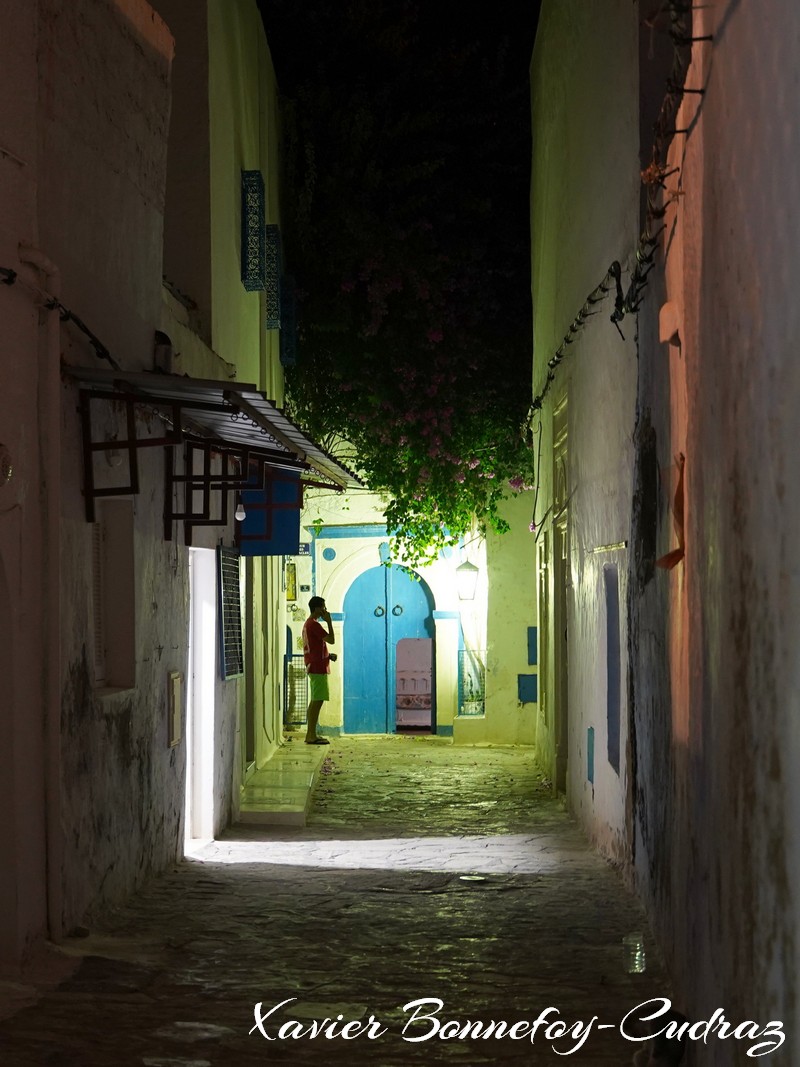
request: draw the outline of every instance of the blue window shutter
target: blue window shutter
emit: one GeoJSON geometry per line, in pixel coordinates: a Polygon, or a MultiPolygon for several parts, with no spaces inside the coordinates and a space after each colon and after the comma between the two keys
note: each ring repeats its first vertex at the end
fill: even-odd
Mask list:
{"type": "Polygon", "coordinates": [[[534,703],[538,702],[538,675],[534,674],[518,674],[518,699],[521,704],[534,703]]]}
{"type": "Polygon", "coordinates": [[[241,495],[246,517],[238,526],[237,542],[242,556],[299,555],[300,535],[300,512],[302,504],[302,489],[299,472],[267,468],[264,489],[244,490],[241,495]]]}
{"type": "Polygon", "coordinates": [[[527,627],[528,662],[528,665],[537,665],[538,661],[538,650],[537,646],[538,634],[537,627],[527,627]]]}

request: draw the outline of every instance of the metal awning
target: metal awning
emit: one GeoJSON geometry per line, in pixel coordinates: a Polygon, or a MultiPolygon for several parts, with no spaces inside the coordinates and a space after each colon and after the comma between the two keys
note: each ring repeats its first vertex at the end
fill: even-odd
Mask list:
{"type": "Polygon", "coordinates": [[[341,489],[363,484],[357,476],[304,434],[284,413],[253,385],[160,374],[68,366],[64,372],[95,397],[131,401],[165,410],[160,413],[184,437],[218,442],[221,448],[233,446],[268,455],[276,465],[282,458],[288,461],[287,465],[312,470],[341,489]]]}
{"type": "Polygon", "coordinates": [[[139,449],[163,447],[165,455],[164,537],[170,540],[174,520],[183,520],[187,544],[191,544],[193,525],[227,525],[229,495],[252,489],[262,490],[283,471],[302,478],[301,484],[327,487],[339,491],[362,484],[356,475],[309,438],[253,385],[172,375],[64,365],[63,373],[78,384],[83,443],[84,489],[87,521],[94,522],[96,498],[139,493],[139,449]],[[99,426],[91,404],[96,401],[117,403],[125,412],[125,435],[95,436],[99,426]],[[127,453],[127,481],[123,484],[96,477],[95,456],[127,453]],[[173,491],[183,486],[183,511],[177,507],[173,491]],[[183,462],[178,461],[175,446],[183,446],[183,462]]]}

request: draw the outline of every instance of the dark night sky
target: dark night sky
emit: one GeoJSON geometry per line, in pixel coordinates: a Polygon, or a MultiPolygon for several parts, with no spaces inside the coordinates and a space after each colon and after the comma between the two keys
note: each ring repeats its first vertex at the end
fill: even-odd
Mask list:
{"type": "MultiPolygon", "coordinates": [[[[509,42],[512,60],[521,79],[526,80],[539,14],[539,0],[500,0],[493,4],[480,0],[374,0],[370,7],[385,14],[389,22],[409,16],[415,26],[417,62],[421,65],[429,61],[437,46],[450,41],[478,41],[487,52],[505,39],[509,42]]],[[[258,0],[279,78],[283,84],[286,77],[293,78],[298,70],[313,68],[321,55],[337,53],[336,25],[344,27],[352,5],[345,0],[258,0]],[[325,25],[325,37],[314,35],[314,26],[325,25]]]]}
{"type": "MultiPolygon", "coordinates": [[[[520,374],[530,378],[530,301],[529,190],[531,149],[529,71],[539,9],[539,1],[502,0],[492,5],[476,0],[339,0],[259,0],[282,96],[312,110],[323,86],[344,106],[374,108],[372,143],[376,165],[390,176],[403,166],[438,160],[422,197],[424,211],[442,220],[451,204],[450,236],[453,258],[463,257],[471,242],[479,242],[488,268],[506,277],[497,284],[503,306],[493,317],[495,331],[508,331],[509,347],[517,353],[520,374]],[[419,116],[421,133],[415,142],[382,140],[382,134],[401,116],[419,116]],[[485,207],[470,216],[470,205],[481,201],[485,207]]],[[[285,182],[282,214],[292,270],[309,287],[325,287],[319,262],[303,264],[303,251],[291,241],[291,182],[285,182]]],[[[326,173],[343,168],[352,154],[347,143],[333,143],[328,135],[335,125],[320,119],[318,168],[326,173]]],[[[380,209],[389,225],[404,215],[403,190],[393,189],[380,209]]],[[[334,226],[320,245],[329,248],[337,236],[334,226]]],[[[408,190],[408,199],[420,200],[420,185],[408,190]]],[[[348,195],[359,197],[357,171],[348,195]]],[[[337,213],[333,200],[327,215],[337,213]]]]}

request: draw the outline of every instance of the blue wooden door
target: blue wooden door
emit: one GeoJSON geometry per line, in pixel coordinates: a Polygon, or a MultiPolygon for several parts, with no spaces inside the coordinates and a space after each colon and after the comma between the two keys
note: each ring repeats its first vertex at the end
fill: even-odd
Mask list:
{"type": "Polygon", "coordinates": [[[387,733],[395,731],[395,710],[396,696],[395,663],[397,642],[406,638],[433,638],[433,599],[426,582],[412,578],[403,568],[378,566],[363,573],[351,584],[344,601],[344,649],[343,672],[344,694],[344,728],[347,733],[387,733]]]}

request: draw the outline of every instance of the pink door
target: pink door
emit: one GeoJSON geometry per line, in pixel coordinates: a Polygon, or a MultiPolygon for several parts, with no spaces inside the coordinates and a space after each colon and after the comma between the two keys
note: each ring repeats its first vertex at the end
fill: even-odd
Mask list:
{"type": "Polygon", "coordinates": [[[405,638],[396,643],[396,728],[430,729],[432,709],[432,640],[428,638],[405,638]]]}

